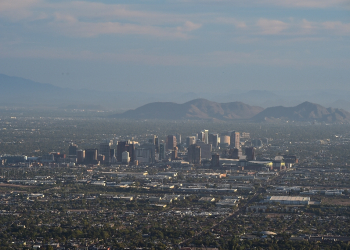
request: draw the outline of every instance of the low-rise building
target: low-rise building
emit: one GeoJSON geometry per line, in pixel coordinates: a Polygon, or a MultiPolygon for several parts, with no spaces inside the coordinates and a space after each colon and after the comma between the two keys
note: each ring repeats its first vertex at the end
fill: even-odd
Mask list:
{"type": "Polygon", "coordinates": [[[269,196],[264,199],[264,203],[274,203],[274,202],[282,204],[291,205],[308,205],[310,201],[310,197],[294,196],[269,196]]]}

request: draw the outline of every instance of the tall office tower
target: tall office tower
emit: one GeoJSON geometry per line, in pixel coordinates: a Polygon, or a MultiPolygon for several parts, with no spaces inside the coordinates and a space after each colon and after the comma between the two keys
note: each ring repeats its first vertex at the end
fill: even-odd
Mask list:
{"type": "Polygon", "coordinates": [[[213,154],[212,156],[211,163],[212,168],[220,168],[220,162],[219,158],[220,158],[219,154],[215,153],[217,154],[213,154]]]}
{"type": "Polygon", "coordinates": [[[160,143],[162,144],[159,144],[159,160],[164,160],[165,158],[165,150],[166,152],[165,148],[165,144],[164,143],[160,143]]]}
{"type": "Polygon", "coordinates": [[[117,144],[117,160],[118,162],[122,162],[122,153],[125,151],[129,152],[130,161],[133,162],[135,159],[135,145],[130,143],[129,141],[119,141],[117,144]]]}
{"type": "Polygon", "coordinates": [[[99,153],[102,155],[106,156],[105,157],[104,163],[109,163],[110,161],[110,149],[112,148],[110,148],[113,142],[112,140],[105,140],[104,142],[100,143],[100,149],[99,153]]]}
{"type": "Polygon", "coordinates": [[[69,154],[67,155],[71,156],[75,156],[77,155],[77,151],[78,147],[77,145],[72,143],[71,145],[70,143],[69,150],[69,154]]]}
{"type": "Polygon", "coordinates": [[[172,160],[176,160],[178,157],[177,152],[178,154],[178,147],[174,147],[172,152],[171,159],[172,160]]]}
{"type": "Polygon", "coordinates": [[[230,146],[236,148],[240,148],[240,133],[238,132],[233,131],[232,133],[231,131],[230,142],[230,146]]]}
{"type": "Polygon", "coordinates": [[[189,146],[196,143],[196,139],[195,136],[190,136],[186,138],[186,144],[188,148],[189,146]]]}
{"type": "Polygon", "coordinates": [[[134,162],[135,158],[135,146],[133,143],[128,145],[127,150],[129,153],[130,158],[130,162],[134,162]]]}
{"type": "Polygon", "coordinates": [[[150,162],[153,163],[155,162],[155,145],[150,143],[146,144],[141,145],[140,149],[141,148],[149,150],[150,156],[150,162]]]}
{"type": "Polygon", "coordinates": [[[197,139],[200,141],[204,142],[205,140],[205,135],[204,131],[200,131],[202,132],[198,132],[197,138],[198,137],[197,139]]]}
{"type": "Polygon", "coordinates": [[[113,150],[111,147],[110,152],[110,158],[112,158],[116,156],[116,151],[113,147],[113,150]]]}
{"type": "Polygon", "coordinates": [[[255,160],[255,151],[254,147],[248,147],[250,148],[245,148],[245,152],[246,158],[248,161],[252,161],[255,160]]]}
{"type": "Polygon", "coordinates": [[[210,144],[206,144],[203,142],[197,141],[196,145],[200,146],[201,148],[201,157],[202,159],[206,159],[210,160],[212,155],[212,145],[210,144]]]}
{"type": "Polygon", "coordinates": [[[230,146],[230,136],[226,135],[222,135],[220,138],[220,146],[222,147],[226,147],[230,146]]]}
{"type": "Polygon", "coordinates": [[[207,144],[209,144],[209,131],[208,130],[204,130],[204,142],[207,144]]]}
{"type": "Polygon", "coordinates": [[[98,155],[97,160],[101,163],[105,162],[105,155],[99,154],[98,155]]]}
{"type": "Polygon", "coordinates": [[[181,134],[176,133],[176,138],[177,144],[181,144],[181,134]]]}
{"type": "Polygon", "coordinates": [[[153,159],[152,158],[152,153],[150,148],[149,148],[140,147],[135,150],[135,158],[138,163],[152,163],[153,159]]]}
{"type": "Polygon", "coordinates": [[[218,147],[220,139],[218,134],[209,134],[209,144],[212,144],[213,147],[216,148],[218,147]]]}
{"type": "Polygon", "coordinates": [[[113,147],[113,150],[111,147],[110,152],[110,163],[116,163],[117,162],[116,157],[116,151],[113,147]]]}
{"type": "Polygon", "coordinates": [[[159,139],[157,136],[155,139],[155,153],[159,153],[159,139]]]}
{"type": "Polygon", "coordinates": [[[85,159],[85,150],[77,150],[77,163],[80,164],[84,163],[85,159]]]}
{"type": "Polygon", "coordinates": [[[122,163],[130,164],[129,163],[130,161],[129,152],[125,151],[123,152],[122,153],[122,163]]]}
{"type": "Polygon", "coordinates": [[[154,145],[155,145],[155,139],[157,138],[156,135],[152,135],[152,136],[148,141],[148,143],[150,143],[154,145]]]}
{"type": "Polygon", "coordinates": [[[173,135],[168,135],[167,138],[167,150],[173,150],[173,148],[177,146],[177,144],[176,137],[173,135]]]}
{"type": "Polygon", "coordinates": [[[230,149],[229,154],[229,158],[234,159],[240,159],[242,156],[242,150],[239,148],[232,148],[234,149],[230,149]]]}
{"type": "Polygon", "coordinates": [[[128,141],[118,141],[117,144],[117,160],[118,162],[122,162],[122,154],[125,150],[126,152],[126,145],[128,145],[128,141]]]}
{"type": "Polygon", "coordinates": [[[187,160],[189,163],[193,163],[194,159],[194,148],[197,146],[194,144],[192,144],[188,146],[187,151],[187,160]]]}
{"type": "Polygon", "coordinates": [[[201,164],[201,147],[195,144],[193,144],[188,147],[188,159],[189,163],[196,164],[201,164]]]}
{"type": "Polygon", "coordinates": [[[98,155],[98,150],[96,149],[85,149],[85,162],[89,164],[93,164],[96,163],[98,155]]]}
{"type": "Polygon", "coordinates": [[[54,156],[54,160],[57,162],[61,162],[64,161],[65,157],[66,159],[66,155],[64,154],[59,153],[61,152],[53,152],[49,154],[52,154],[54,156]]]}

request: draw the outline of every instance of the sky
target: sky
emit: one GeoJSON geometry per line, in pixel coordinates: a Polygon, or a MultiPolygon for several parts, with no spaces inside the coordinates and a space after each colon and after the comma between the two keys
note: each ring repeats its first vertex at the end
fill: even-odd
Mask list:
{"type": "Polygon", "coordinates": [[[0,0],[0,73],[29,79],[62,87],[108,91],[133,91],[159,93],[176,91],[185,92],[223,93],[238,90],[261,90],[278,91],[333,89],[350,91],[350,0],[170,0],[98,1],[0,0]]]}

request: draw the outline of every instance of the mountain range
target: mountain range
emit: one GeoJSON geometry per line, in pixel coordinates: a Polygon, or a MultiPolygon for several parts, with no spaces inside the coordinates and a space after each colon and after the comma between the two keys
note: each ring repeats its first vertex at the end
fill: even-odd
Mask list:
{"type": "Polygon", "coordinates": [[[205,99],[197,99],[181,104],[170,102],[156,102],[147,104],[136,109],[127,111],[122,114],[117,115],[114,117],[133,119],[169,119],[173,120],[184,119],[208,119],[229,120],[248,119],[261,112],[264,108],[248,105],[240,102],[220,103],[212,102],[205,99]]]}
{"type": "Polygon", "coordinates": [[[13,107],[57,109],[106,110],[121,114],[119,117],[125,117],[147,119],[159,118],[166,119],[205,119],[234,120],[275,121],[281,119],[304,121],[313,119],[318,121],[333,122],[348,121],[348,114],[345,110],[350,111],[350,101],[348,101],[349,92],[333,90],[297,91],[278,91],[254,90],[246,91],[238,90],[219,93],[170,92],[161,94],[152,92],[147,93],[130,90],[129,92],[64,88],[45,83],[40,83],[24,78],[0,74],[0,106],[13,107]],[[311,102],[310,107],[306,107],[305,100],[311,102]],[[311,103],[320,103],[316,106],[311,103]],[[299,103],[304,103],[300,108],[299,103]],[[334,108],[325,108],[325,106],[334,108]]]}
{"type": "Polygon", "coordinates": [[[313,122],[313,121],[330,123],[341,122],[350,122],[350,113],[344,110],[335,108],[326,108],[320,105],[309,102],[304,102],[294,107],[286,107],[280,106],[267,108],[265,109],[261,107],[248,105],[241,102],[220,103],[209,101],[205,99],[197,99],[181,104],[170,102],[155,102],[144,105],[136,109],[127,111],[121,114],[114,115],[115,118],[140,119],[166,119],[171,120],[190,119],[213,120],[247,120],[259,122],[267,121],[268,122],[284,121],[307,122],[313,122]]]}
{"type": "Polygon", "coordinates": [[[267,108],[258,114],[251,118],[255,121],[270,121],[283,120],[304,122],[308,122],[313,121],[330,123],[339,122],[350,122],[350,113],[342,109],[334,108],[326,108],[320,105],[309,102],[304,102],[294,107],[286,107],[280,106],[267,108]]]}

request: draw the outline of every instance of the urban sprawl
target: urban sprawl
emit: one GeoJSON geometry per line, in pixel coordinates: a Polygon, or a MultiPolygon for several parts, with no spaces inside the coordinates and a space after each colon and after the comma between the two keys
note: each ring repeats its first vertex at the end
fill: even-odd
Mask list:
{"type": "MultiPolygon", "coordinates": [[[[330,149],[345,147],[350,141],[348,135],[336,134],[331,138],[311,139],[301,141],[291,140],[287,133],[275,138],[254,138],[249,131],[224,131],[217,134],[205,129],[182,138],[180,132],[160,137],[154,134],[135,136],[114,136],[89,148],[81,148],[78,142],[70,141],[64,152],[49,152],[39,156],[9,155],[2,152],[0,164],[0,209],[0,249],[348,249],[350,240],[349,220],[350,216],[349,181],[350,172],[346,162],[350,159],[346,154],[337,155],[330,149]]],[[[307,125],[322,127],[327,125],[307,125]]]]}

